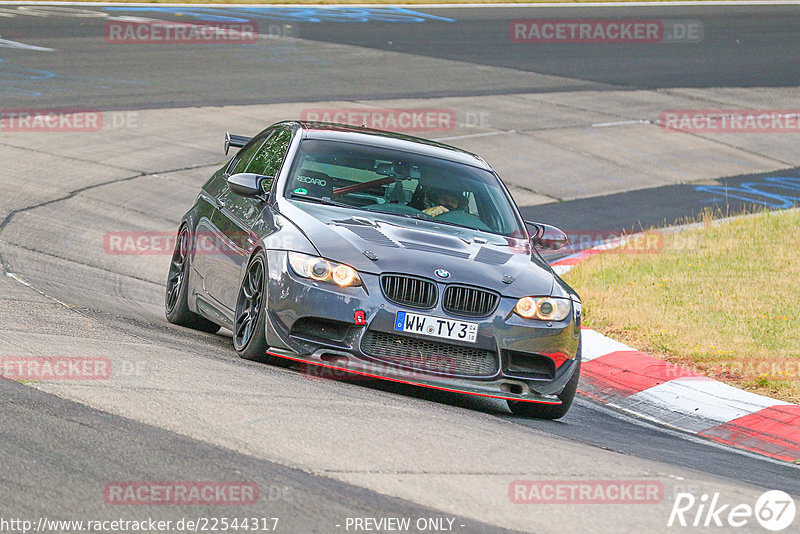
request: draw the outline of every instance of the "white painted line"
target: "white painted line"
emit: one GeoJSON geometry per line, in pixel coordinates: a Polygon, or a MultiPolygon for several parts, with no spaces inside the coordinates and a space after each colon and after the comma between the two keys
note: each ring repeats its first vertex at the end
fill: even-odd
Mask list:
{"type": "Polygon", "coordinates": [[[4,47],[37,51],[54,52],[55,49],[30,45],[23,43],[15,41],[0,38],[0,47],[4,47]]]}
{"type": "Polygon", "coordinates": [[[701,380],[689,378],[677,378],[629,396],[627,400],[633,405],[639,402],[656,405],[670,411],[692,417],[713,421],[721,424],[775,405],[789,405],[790,403],[773,399],[742,390],[715,380],[701,380]]]}
{"type": "Polygon", "coordinates": [[[551,266],[551,267],[556,274],[560,276],[570,271],[573,266],[574,265],[554,265],[556,266],[551,266]]]}
{"type": "Polygon", "coordinates": [[[485,137],[497,135],[508,134],[513,134],[517,132],[514,130],[510,130],[506,131],[498,131],[469,134],[447,137],[437,138],[433,141],[444,141],[471,138],[485,137]]]}
{"type": "Polygon", "coordinates": [[[551,266],[555,273],[561,276],[567,273],[573,269],[577,264],[566,264],[568,265],[563,265],[551,266]]]}
{"type": "Polygon", "coordinates": [[[689,414],[672,410],[670,407],[658,404],[649,399],[635,398],[628,397],[616,400],[611,404],[621,409],[625,409],[640,416],[680,430],[686,432],[697,434],[719,425],[719,421],[707,418],[694,414],[689,414]]]}
{"type": "Polygon", "coordinates": [[[35,291],[41,295],[69,309],[74,309],[78,307],[66,303],[60,300],[45,293],[34,286],[29,282],[23,278],[15,274],[16,273],[6,272],[6,276],[31,289],[35,291]]]}
{"type": "Polygon", "coordinates": [[[630,120],[611,122],[599,123],[595,123],[591,124],[591,127],[598,127],[596,128],[605,127],[609,127],[626,125],[643,124],[653,124],[651,120],[640,119],[638,120],[630,120]]]}
{"type": "Polygon", "coordinates": [[[618,351],[634,351],[634,349],[620,342],[616,341],[590,329],[581,329],[582,345],[582,361],[589,361],[607,354],[618,351]]]}

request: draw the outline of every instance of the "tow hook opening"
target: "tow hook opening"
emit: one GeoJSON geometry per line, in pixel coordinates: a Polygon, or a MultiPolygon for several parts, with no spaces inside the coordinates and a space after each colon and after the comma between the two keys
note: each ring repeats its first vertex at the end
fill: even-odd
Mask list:
{"type": "Polygon", "coordinates": [[[346,366],[349,362],[349,358],[343,355],[339,354],[333,354],[327,353],[321,355],[320,358],[323,361],[330,364],[342,366],[346,366]]]}
{"type": "Polygon", "coordinates": [[[504,382],[500,384],[500,389],[505,392],[514,394],[521,395],[525,392],[525,388],[522,384],[510,382],[504,382]]]}

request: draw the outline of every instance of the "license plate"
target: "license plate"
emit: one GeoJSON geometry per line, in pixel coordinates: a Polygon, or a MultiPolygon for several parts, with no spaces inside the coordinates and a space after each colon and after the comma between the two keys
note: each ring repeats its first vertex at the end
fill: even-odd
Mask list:
{"type": "Polygon", "coordinates": [[[397,331],[419,334],[441,338],[471,342],[476,342],[478,329],[478,324],[474,323],[431,316],[402,311],[397,311],[394,329],[397,331]]]}

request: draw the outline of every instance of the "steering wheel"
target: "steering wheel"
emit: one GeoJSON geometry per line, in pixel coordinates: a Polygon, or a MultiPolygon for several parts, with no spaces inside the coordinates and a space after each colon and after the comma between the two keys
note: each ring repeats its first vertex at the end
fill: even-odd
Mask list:
{"type": "Polygon", "coordinates": [[[451,210],[434,217],[434,220],[440,220],[444,222],[451,223],[470,228],[490,232],[492,231],[490,227],[483,222],[479,217],[461,210],[451,210]]]}

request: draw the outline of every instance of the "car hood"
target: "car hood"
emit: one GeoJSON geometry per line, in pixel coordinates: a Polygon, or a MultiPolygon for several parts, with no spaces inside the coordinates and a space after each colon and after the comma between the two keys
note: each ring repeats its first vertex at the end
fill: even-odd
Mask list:
{"type": "Polygon", "coordinates": [[[376,274],[391,272],[420,276],[441,282],[466,284],[486,288],[510,297],[552,295],[555,277],[550,267],[533,252],[528,242],[523,239],[515,239],[434,222],[301,201],[282,200],[279,205],[280,212],[291,220],[308,238],[323,257],[349,265],[361,272],[376,274]],[[451,275],[445,280],[435,274],[440,269],[448,271],[451,275]]]}

